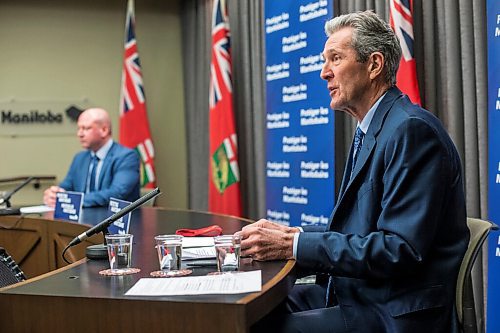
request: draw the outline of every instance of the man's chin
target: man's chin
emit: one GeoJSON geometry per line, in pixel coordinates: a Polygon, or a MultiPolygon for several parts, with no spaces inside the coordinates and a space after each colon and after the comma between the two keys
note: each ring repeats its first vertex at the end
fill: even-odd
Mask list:
{"type": "Polygon", "coordinates": [[[341,103],[333,102],[333,100],[330,104],[330,108],[333,110],[341,110],[343,105],[341,103]]]}
{"type": "Polygon", "coordinates": [[[344,110],[346,109],[346,105],[345,101],[341,100],[337,98],[336,99],[332,99],[330,103],[330,108],[333,110],[340,110],[338,111],[344,110]]]}

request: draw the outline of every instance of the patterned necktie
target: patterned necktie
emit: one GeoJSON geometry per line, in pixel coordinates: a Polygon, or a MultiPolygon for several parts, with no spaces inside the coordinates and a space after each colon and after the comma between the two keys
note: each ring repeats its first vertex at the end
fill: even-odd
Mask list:
{"type": "Polygon", "coordinates": [[[96,190],[96,171],[99,160],[99,159],[95,154],[91,157],[90,172],[90,176],[88,189],[88,193],[93,192],[96,190]]]}
{"type": "Polygon", "coordinates": [[[362,146],[363,140],[365,133],[359,128],[361,127],[357,127],[354,138],[353,147],[353,158],[352,162],[351,177],[354,170],[356,162],[362,146]]]}

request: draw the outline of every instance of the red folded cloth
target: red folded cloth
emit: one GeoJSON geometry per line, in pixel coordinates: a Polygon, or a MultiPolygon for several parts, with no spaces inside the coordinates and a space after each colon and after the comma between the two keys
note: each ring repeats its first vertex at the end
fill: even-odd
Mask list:
{"type": "Polygon", "coordinates": [[[216,225],[212,225],[210,226],[198,229],[186,229],[188,228],[178,229],[176,232],[177,235],[181,235],[187,237],[201,236],[205,236],[209,237],[218,236],[222,234],[222,229],[220,226],[216,225]]]}

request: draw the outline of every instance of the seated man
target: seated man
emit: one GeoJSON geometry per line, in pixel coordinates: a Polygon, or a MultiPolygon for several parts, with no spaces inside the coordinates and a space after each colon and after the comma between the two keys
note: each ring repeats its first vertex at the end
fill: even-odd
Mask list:
{"type": "Polygon", "coordinates": [[[78,153],[74,158],[65,179],[57,186],[52,186],[44,191],[44,203],[52,208],[55,204],[56,192],[61,191],[76,191],[85,193],[83,207],[102,206],[107,206],[111,197],[129,201],[133,201],[139,198],[140,185],[139,180],[139,156],[134,150],[124,147],[112,140],[111,122],[108,114],[104,109],[92,108],[84,111],[79,117],[77,134],[82,147],[87,150],[78,153]]]}
{"type": "Polygon", "coordinates": [[[284,303],[254,327],[255,332],[364,332],[377,333],[458,332],[455,304],[455,290],[459,268],[469,241],[469,232],[467,228],[461,164],[457,150],[439,120],[429,112],[412,103],[396,86],[396,74],[402,53],[399,42],[389,25],[371,11],[339,16],[326,23],[327,40],[323,50],[324,64],[320,75],[327,83],[333,109],[348,113],[359,121],[337,202],[327,227],[287,227],[263,219],[240,230],[242,255],[251,256],[256,260],[295,259],[297,267],[307,274],[319,273],[326,277],[323,284],[295,286],[284,303]]]}

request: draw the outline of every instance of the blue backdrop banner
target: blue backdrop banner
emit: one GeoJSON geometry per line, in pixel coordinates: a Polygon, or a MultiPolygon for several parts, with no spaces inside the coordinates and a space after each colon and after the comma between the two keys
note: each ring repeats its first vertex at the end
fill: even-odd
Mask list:
{"type": "Polygon", "coordinates": [[[329,107],[330,99],[325,81],[319,77],[323,62],[321,54],[326,38],[324,31],[324,23],[333,17],[333,0],[299,0],[291,1],[265,0],[266,67],[265,72],[267,93],[266,108],[267,113],[266,172],[267,218],[273,221],[295,226],[300,225],[322,224],[326,225],[334,205],[334,121],[333,112],[329,107]]]}
{"type": "MultiPolygon", "coordinates": [[[[496,0],[488,0],[487,5],[487,31],[488,53],[488,103],[489,117],[488,121],[489,175],[489,188],[488,199],[489,219],[496,224],[500,224],[500,108],[500,1],[496,0]]],[[[492,232],[489,237],[488,258],[488,276],[487,299],[487,317],[486,332],[491,333],[500,332],[500,232],[492,232]]]]}

